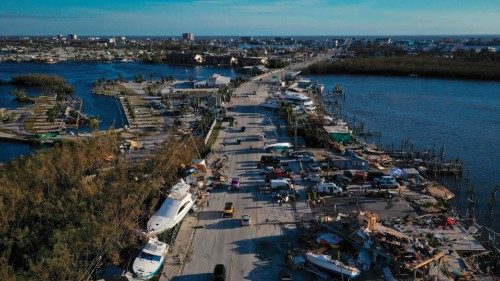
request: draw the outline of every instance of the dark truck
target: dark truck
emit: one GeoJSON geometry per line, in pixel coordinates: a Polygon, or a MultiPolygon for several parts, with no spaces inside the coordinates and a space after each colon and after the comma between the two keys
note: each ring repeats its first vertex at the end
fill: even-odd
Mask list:
{"type": "Polygon", "coordinates": [[[261,160],[257,163],[257,168],[259,168],[259,169],[263,166],[272,166],[276,165],[280,163],[280,161],[279,157],[273,156],[263,155],[265,156],[261,156],[261,160]]]}

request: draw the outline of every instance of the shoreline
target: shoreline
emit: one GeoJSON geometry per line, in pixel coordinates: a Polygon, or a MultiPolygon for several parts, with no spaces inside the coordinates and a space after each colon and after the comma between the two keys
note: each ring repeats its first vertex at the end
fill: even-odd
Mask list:
{"type": "Polygon", "coordinates": [[[322,75],[335,74],[358,75],[392,76],[409,77],[419,77],[441,79],[470,80],[485,81],[500,81],[500,62],[490,62],[484,67],[484,62],[450,61],[447,59],[440,59],[398,58],[386,57],[384,58],[363,58],[346,60],[334,62],[332,61],[321,61],[302,69],[302,75],[322,75]]]}

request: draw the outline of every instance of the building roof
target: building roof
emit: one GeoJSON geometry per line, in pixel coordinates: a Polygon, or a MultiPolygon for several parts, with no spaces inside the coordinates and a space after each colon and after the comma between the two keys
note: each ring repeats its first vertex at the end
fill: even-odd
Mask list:
{"type": "Polygon", "coordinates": [[[286,91],[283,95],[282,94],[283,98],[290,100],[303,101],[308,101],[309,99],[309,97],[308,96],[304,94],[296,93],[288,91],[286,91]]]}
{"type": "Polygon", "coordinates": [[[214,81],[215,85],[226,85],[230,83],[230,77],[226,77],[219,74],[213,74],[211,78],[210,79],[214,81]]]}
{"type": "Polygon", "coordinates": [[[323,126],[323,127],[327,132],[327,133],[331,134],[336,133],[350,133],[349,129],[347,127],[343,126],[335,125],[337,126],[323,126]]]}

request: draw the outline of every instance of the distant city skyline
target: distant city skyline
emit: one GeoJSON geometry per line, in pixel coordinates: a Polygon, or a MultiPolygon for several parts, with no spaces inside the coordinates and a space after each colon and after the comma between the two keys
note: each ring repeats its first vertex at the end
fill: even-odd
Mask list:
{"type": "Polygon", "coordinates": [[[500,1],[490,0],[465,1],[461,0],[436,1],[432,0],[412,1],[381,0],[367,1],[345,0],[341,1],[315,0],[303,1],[293,0],[269,1],[261,0],[250,1],[232,0],[200,0],[172,1],[160,0],[138,1],[127,0],[117,1],[102,1],[96,0],[80,1],[74,0],[18,1],[0,0],[0,35],[50,35],[75,33],[82,36],[90,35],[157,36],[178,36],[186,32],[192,32],[197,36],[231,35],[236,36],[262,36],[285,35],[289,36],[310,35],[421,35],[500,34],[500,1]]]}

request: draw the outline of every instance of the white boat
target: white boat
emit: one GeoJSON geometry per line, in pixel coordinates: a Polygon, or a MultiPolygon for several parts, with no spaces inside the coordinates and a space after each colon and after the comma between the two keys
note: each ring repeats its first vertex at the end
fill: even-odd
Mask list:
{"type": "Polygon", "coordinates": [[[316,254],[310,252],[306,252],[306,260],[318,267],[322,269],[327,271],[337,273],[346,276],[350,278],[355,278],[360,275],[361,271],[358,268],[343,264],[343,263],[338,260],[333,260],[330,256],[326,255],[316,254]]]}
{"type": "Polygon", "coordinates": [[[149,279],[155,276],[160,270],[164,261],[166,255],[168,251],[168,246],[167,244],[157,240],[157,238],[149,240],[142,250],[138,257],[134,260],[133,267],[134,272],[140,279],[145,280],[149,279]]]}
{"type": "Polygon", "coordinates": [[[263,150],[268,151],[280,151],[289,149],[293,146],[289,143],[288,142],[284,143],[278,143],[266,144],[263,148],[263,150]]]}
{"type": "Polygon", "coordinates": [[[193,206],[195,202],[191,193],[189,192],[190,186],[182,180],[172,187],[171,192],[165,200],[158,211],[148,220],[147,227],[148,235],[161,233],[176,226],[186,215],[193,206]]]}

